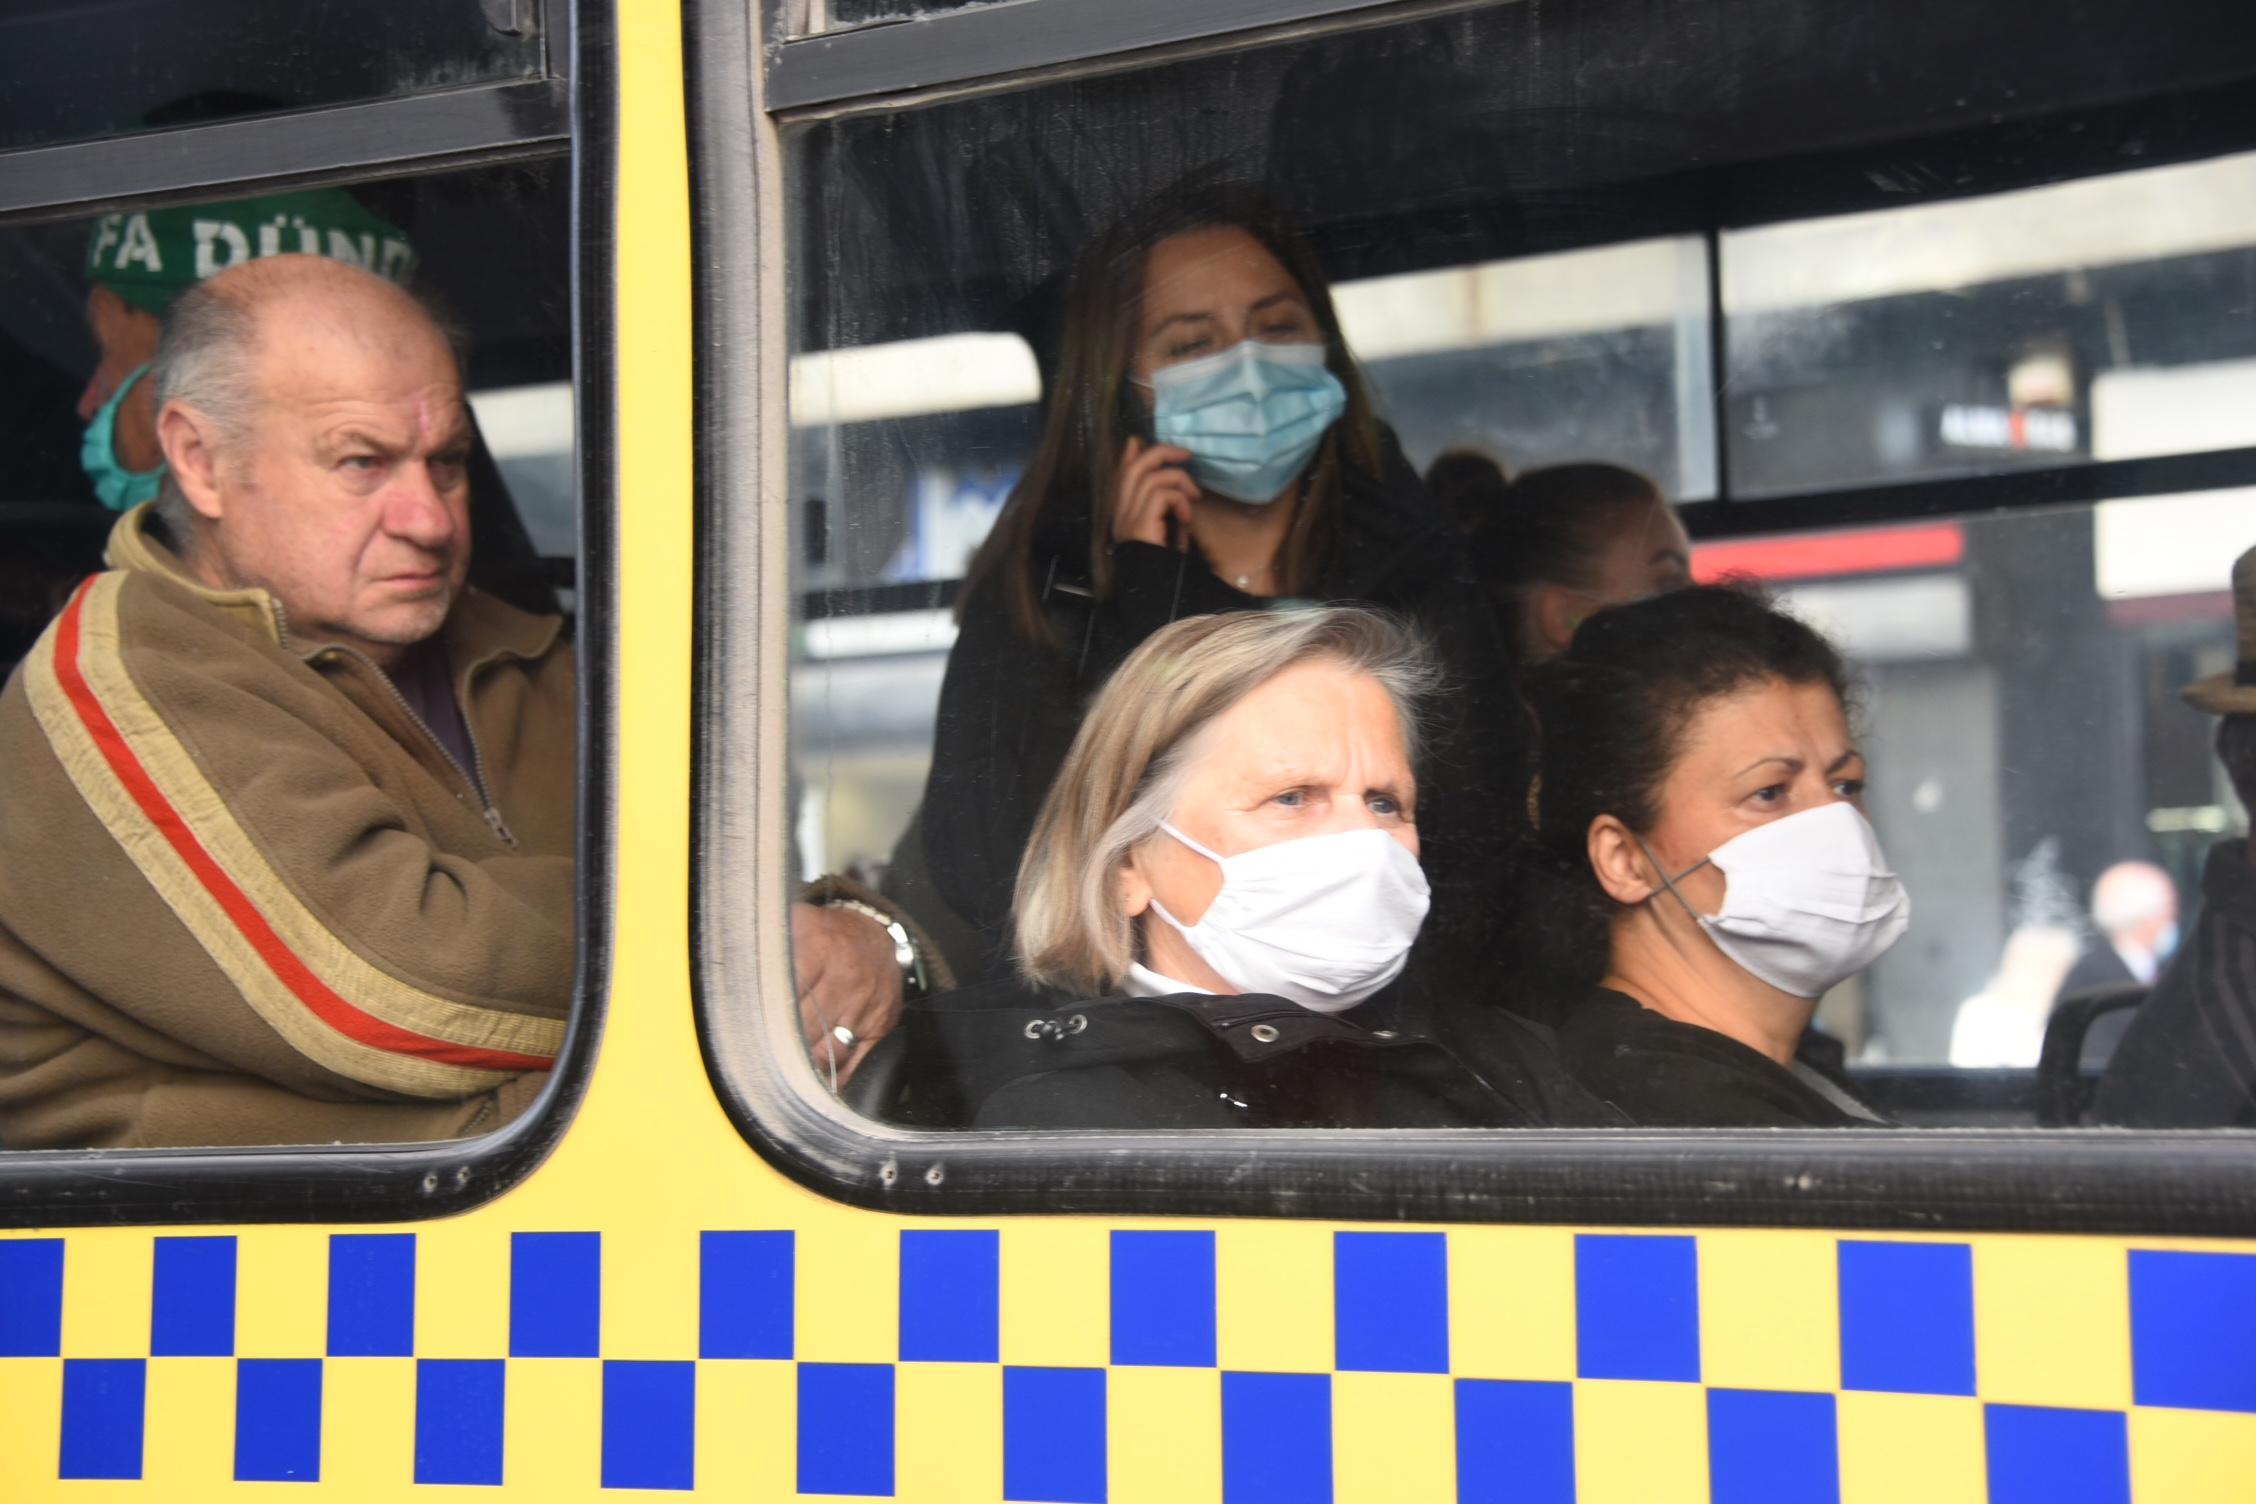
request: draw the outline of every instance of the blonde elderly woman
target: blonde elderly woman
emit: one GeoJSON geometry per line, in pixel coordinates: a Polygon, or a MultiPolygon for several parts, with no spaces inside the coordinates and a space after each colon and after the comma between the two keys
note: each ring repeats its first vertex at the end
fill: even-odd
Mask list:
{"type": "Polygon", "coordinates": [[[1094,702],[1040,811],[1016,884],[1013,921],[1019,978],[933,1001],[911,1015],[910,1117],[918,1122],[1047,1127],[1438,1126],[1544,1122],[1587,1118],[1586,1103],[1552,1060],[1541,1031],[1528,1025],[1503,1052],[1490,1040],[1484,1078],[1405,1020],[1389,990],[1409,962],[1429,904],[1419,857],[1417,755],[1420,702],[1437,687],[1428,654],[1412,631],[1376,611],[1332,608],[1230,613],[1186,619],[1156,632],[1123,665],[1094,702]]]}

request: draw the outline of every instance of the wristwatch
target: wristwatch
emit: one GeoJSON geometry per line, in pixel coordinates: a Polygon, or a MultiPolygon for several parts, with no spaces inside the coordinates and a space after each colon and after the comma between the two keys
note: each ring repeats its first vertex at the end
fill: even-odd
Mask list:
{"type": "Polygon", "coordinates": [[[925,969],[915,938],[901,921],[876,906],[851,897],[831,897],[823,900],[820,907],[847,910],[868,918],[888,934],[894,944],[894,958],[901,971],[905,998],[921,996],[929,989],[925,969]]]}

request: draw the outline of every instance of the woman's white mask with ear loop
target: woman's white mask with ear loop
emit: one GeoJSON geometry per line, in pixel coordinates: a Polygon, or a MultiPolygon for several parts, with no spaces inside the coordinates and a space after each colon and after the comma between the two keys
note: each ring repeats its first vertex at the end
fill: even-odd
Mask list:
{"type": "Polygon", "coordinates": [[[1910,899],[1899,878],[1889,869],[1874,830],[1852,803],[1833,802],[1769,822],[1732,838],[1674,878],[1661,874],[1661,882],[1729,958],[1752,975],[1793,996],[1814,999],[1872,964],[1904,934],[1910,919],[1910,899]],[[1720,913],[1701,916],[1675,886],[1686,875],[1711,862],[1724,875],[1726,888],[1720,913]]]}
{"type": "Polygon", "coordinates": [[[1197,923],[1186,927],[1154,899],[1151,906],[1220,977],[1243,992],[1280,995],[1312,1011],[1332,1014],[1353,1007],[1379,991],[1401,972],[1430,905],[1430,889],[1416,857],[1383,829],[1362,829],[1294,839],[1223,857],[1162,822],[1161,830],[1222,868],[1222,886],[1197,923]]]}

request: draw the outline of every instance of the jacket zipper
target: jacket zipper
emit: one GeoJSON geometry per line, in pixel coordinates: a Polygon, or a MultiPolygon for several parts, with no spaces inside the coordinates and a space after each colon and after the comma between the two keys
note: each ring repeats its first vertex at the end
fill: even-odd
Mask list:
{"type": "MultiPolygon", "coordinates": [[[[471,745],[473,768],[466,771],[386,673],[367,656],[356,649],[339,644],[329,644],[316,649],[312,657],[315,661],[332,654],[349,657],[364,665],[379,680],[393,702],[445,761],[471,788],[478,800],[484,821],[497,838],[514,850],[519,844],[488,795],[482,751],[467,714],[456,699],[465,735],[471,745]]],[[[467,672],[473,672],[487,660],[480,660],[467,672]]],[[[448,694],[455,694],[454,685],[448,684],[448,694]]],[[[276,603],[278,618],[281,607],[276,603]]]]}

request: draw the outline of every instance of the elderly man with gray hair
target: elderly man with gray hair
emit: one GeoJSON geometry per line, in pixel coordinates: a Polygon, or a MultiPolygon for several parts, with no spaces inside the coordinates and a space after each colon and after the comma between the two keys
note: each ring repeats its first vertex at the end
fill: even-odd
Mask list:
{"type": "MultiPolygon", "coordinates": [[[[186,291],[172,307],[150,374],[165,475],[158,498],[127,511],[111,533],[106,571],[82,583],[0,697],[0,1139],[9,1148],[432,1140],[495,1128],[530,1104],[562,1044],[573,989],[576,672],[561,618],[527,614],[467,586],[469,418],[456,356],[440,326],[409,292],[344,262],[293,254],[251,260],[186,291]]],[[[881,1034],[901,991],[892,938],[869,918],[818,910],[800,964],[828,974],[814,1000],[856,1040],[881,1034]]]]}

